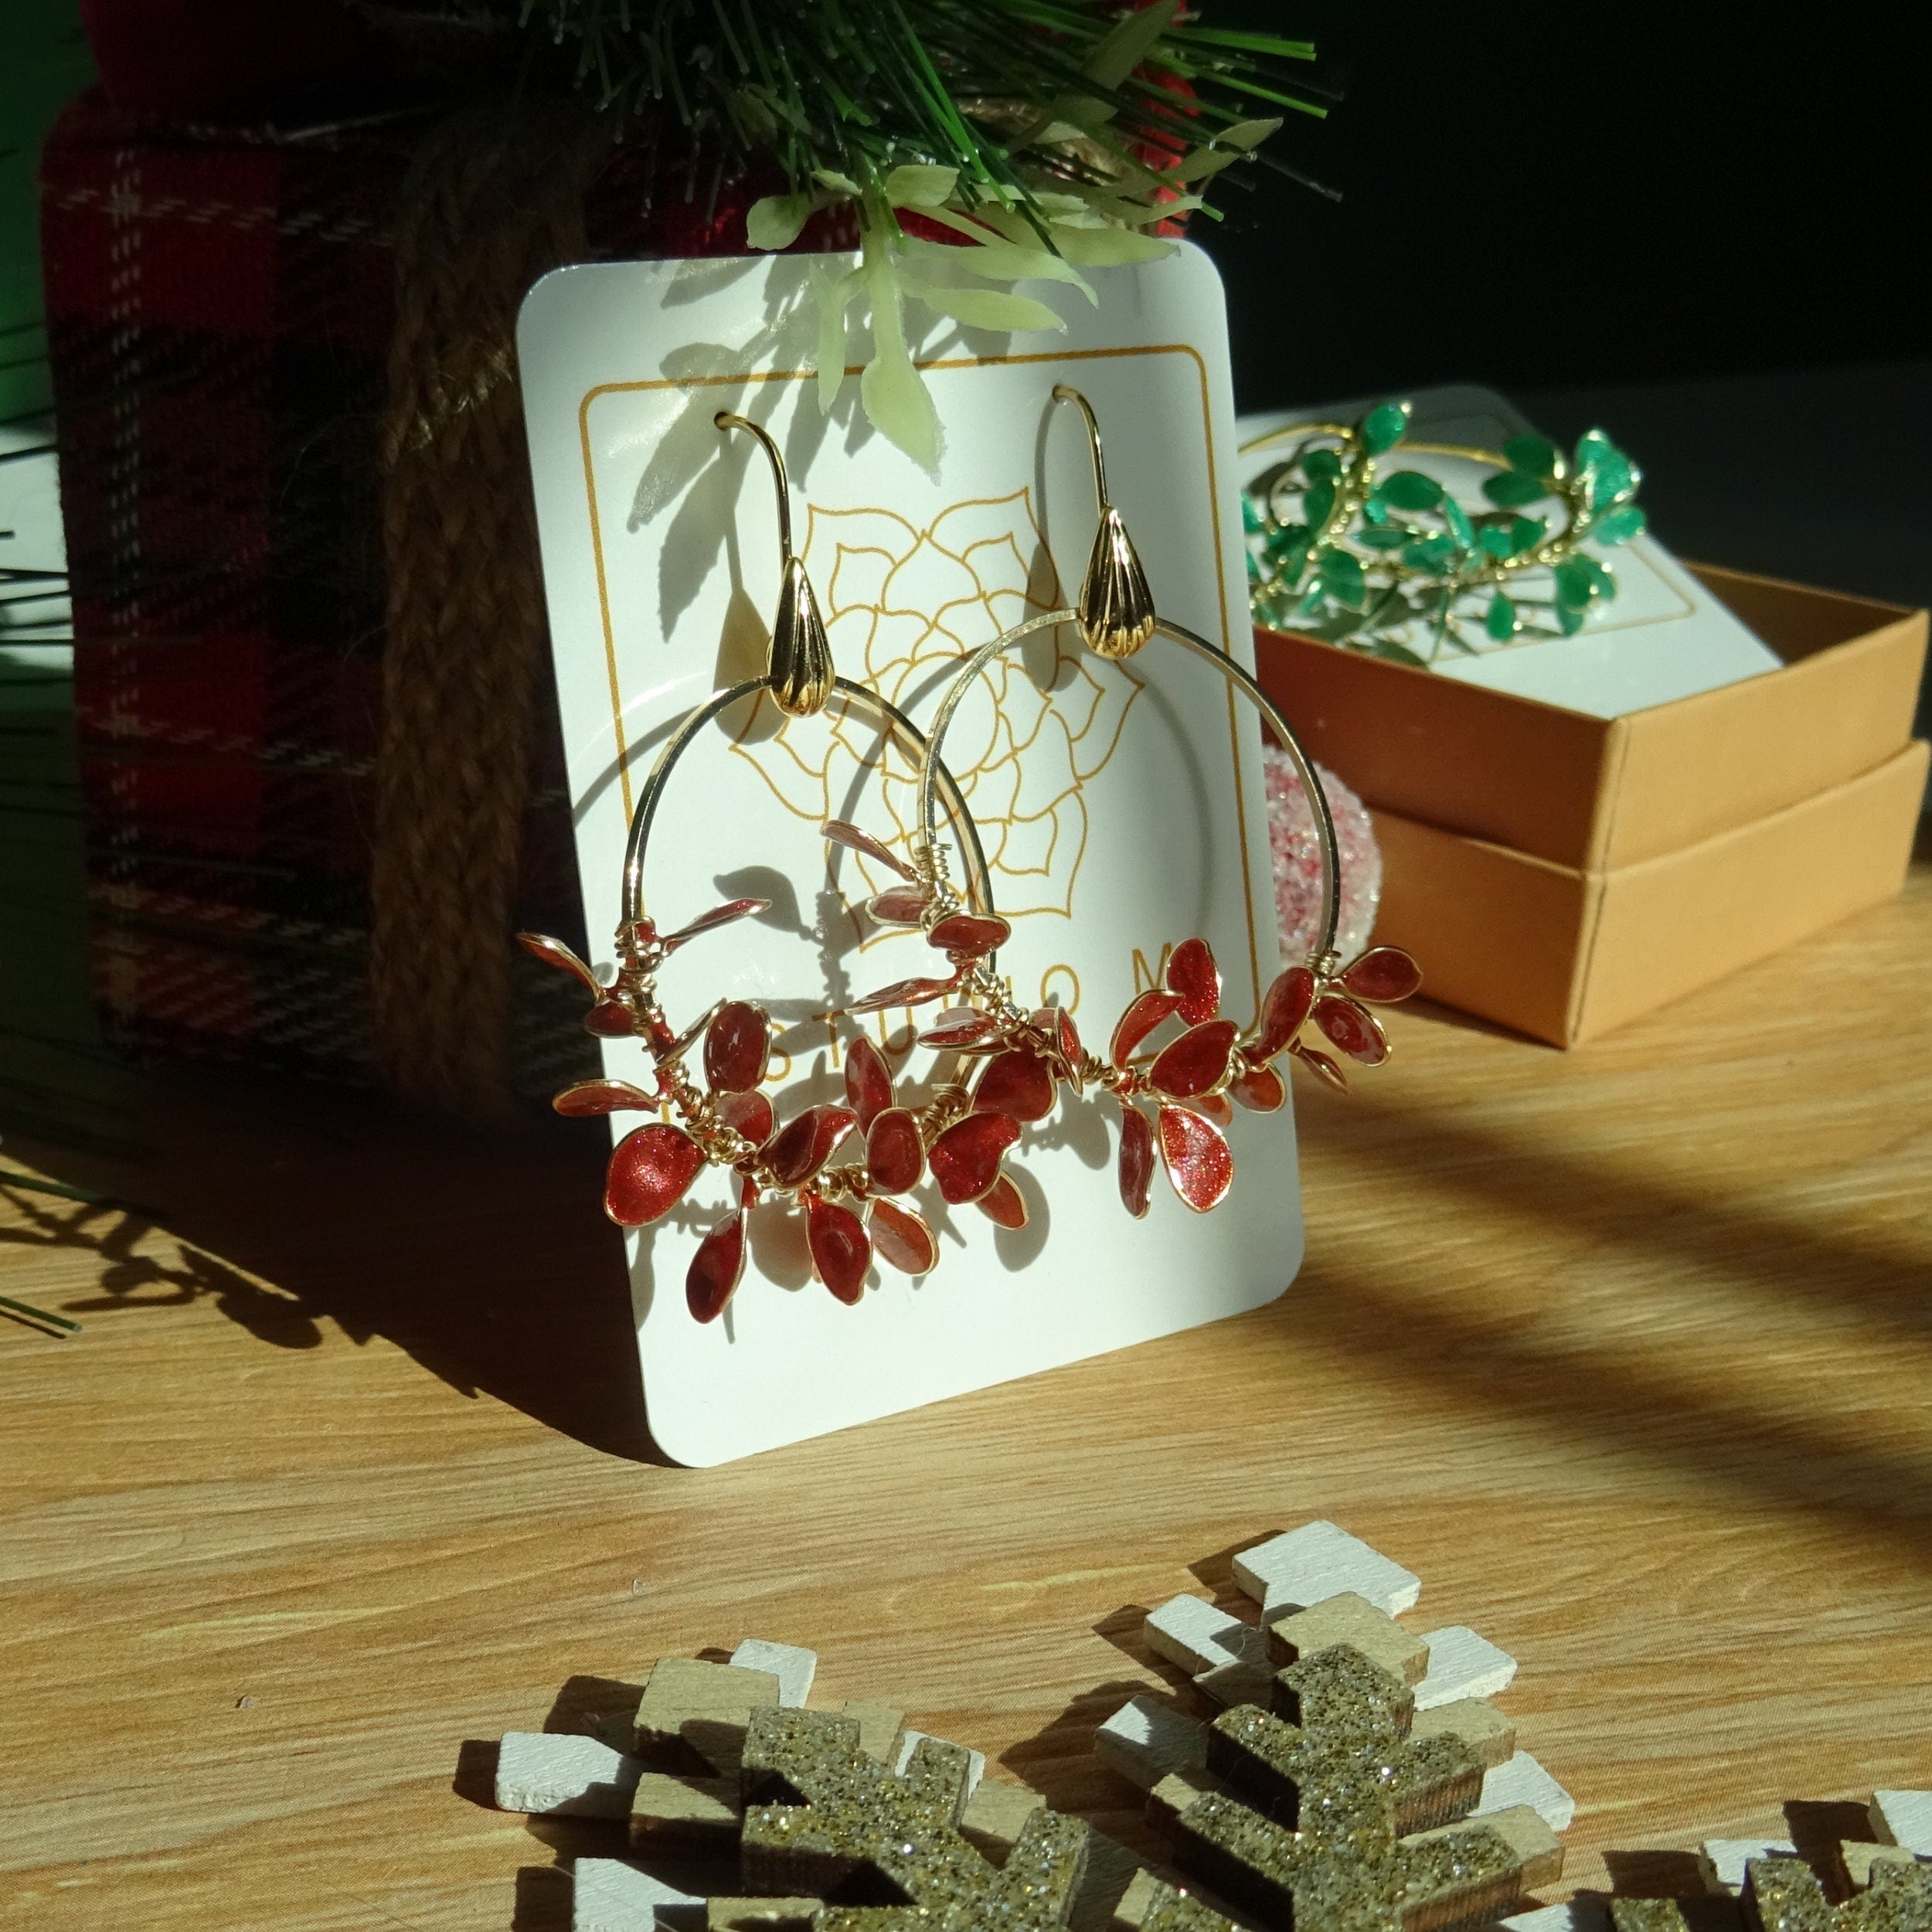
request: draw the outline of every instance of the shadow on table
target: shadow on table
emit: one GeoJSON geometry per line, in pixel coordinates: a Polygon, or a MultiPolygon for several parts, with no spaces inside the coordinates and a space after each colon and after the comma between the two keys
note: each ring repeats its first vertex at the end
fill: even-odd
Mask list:
{"type": "Polygon", "coordinates": [[[151,1206],[143,1213],[26,1196],[26,1223],[0,1237],[92,1249],[103,1258],[98,1291],[63,1311],[172,1308],[204,1300],[269,1345],[302,1349],[330,1345],[327,1322],[359,1345],[381,1336],[465,1396],[488,1395],[596,1449],[636,1460],[663,1463],[645,1425],[621,1239],[600,1210],[605,1136],[541,1124],[522,1133],[481,1133],[409,1117],[363,1094],[261,1077],[199,1069],[166,1070],[143,1080],[141,1142],[155,1151],[138,1167],[15,1139],[15,1150],[48,1173],[151,1206]],[[181,1250],[165,1260],[137,1250],[158,1221],[181,1250]]]}
{"type": "MultiPolygon", "coordinates": [[[[645,1429],[621,1243],[600,1209],[604,1135],[583,1122],[505,1136],[467,1132],[403,1116],[366,1095],[257,1077],[182,1070],[144,1080],[138,1141],[157,1151],[135,1169],[77,1151],[19,1151],[53,1172],[149,1202],[189,1253],[164,1265],[134,1251],[145,1223],[76,1204],[40,1202],[24,1237],[94,1247],[105,1263],[94,1307],[173,1307],[203,1298],[270,1346],[309,1349],[328,1342],[325,1320],[359,1343],[382,1335],[464,1394],[486,1393],[606,1454],[662,1462],[645,1429]]],[[[1498,1203],[1600,1248],[1681,1261],[1753,1298],[1770,1325],[1789,1306],[1814,1303],[1866,1321],[1874,1347],[1923,1347],[1932,1338],[1932,1236],[1862,1229],[1825,1209],[1700,1191],[1672,1177],[1662,1149],[1651,1164],[1553,1151],[1529,1126],[1506,1132],[1472,1114],[1360,1091],[1343,1100],[1304,1087],[1297,1104],[1333,1162],[1498,1203]]],[[[1481,1305],[1364,1271],[1332,1244],[1318,1247],[1298,1292],[1256,1321],[1298,1349],[1313,1335],[1413,1362],[1430,1381],[1456,1380],[1502,1413],[1526,1413],[1760,1493],[1853,1513],[1927,1553],[1911,1519],[1932,1515],[1932,1468],[1910,1452],[1866,1445],[1753,1402],[1747,1389],[1694,1399],[1626,1358],[1549,1349],[1488,1319],[1481,1305]]],[[[1204,1566],[1202,1580],[1220,1595],[1226,1575],[1204,1566]]]]}
{"type": "MultiPolygon", "coordinates": [[[[1274,1345],[1301,1353],[1314,1342],[1339,1352],[1372,1348],[1388,1367],[1575,1439],[1591,1439],[1696,1475],[1701,1481],[1812,1509],[1886,1538],[1921,1566],[1932,1565],[1932,1461],[1905,1442],[1894,1447],[1833,1426],[1828,1416],[1762,1400],[1744,1372],[1730,1386],[1705,1383],[1692,1391],[1675,1371],[1665,1339],[1598,1348],[1504,1321],[1479,1297],[1435,1291],[1423,1254],[1412,1268],[1369,1267],[1333,1244],[1315,1249],[1294,1293],[1252,1318],[1274,1345]]],[[[1317,1094],[1305,1111],[1329,1160],[1415,1185],[1434,1183],[1547,1222],[1597,1254],[1622,1252],[1679,1261],[1756,1304],[1748,1334],[1774,1333],[1788,1309],[1810,1304],[1862,1322],[1869,1349],[1889,1353],[1904,1379],[1932,1347],[1932,1232],[1922,1223],[1893,1232],[1859,1229],[1845,1213],[1706,1194],[1652,1172],[1548,1149],[1471,1121],[1359,1093],[1342,1101],[1317,1094]]]]}

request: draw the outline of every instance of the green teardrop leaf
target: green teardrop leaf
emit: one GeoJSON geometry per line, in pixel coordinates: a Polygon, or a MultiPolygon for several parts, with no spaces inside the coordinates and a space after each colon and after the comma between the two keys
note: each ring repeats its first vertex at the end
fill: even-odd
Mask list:
{"type": "Polygon", "coordinates": [[[1541,435],[1532,434],[1511,438],[1504,444],[1502,453],[1512,471],[1546,483],[1555,480],[1560,471],[1562,459],[1555,446],[1541,435]]]}
{"type": "Polygon", "coordinates": [[[1431,573],[1442,570],[1454,560],[1458,549],[1452,538],[1440,534],[1409,544],[1401,553],[1400,560],[1406,567],[1431,573]]]}
{"type": "Polygon", "coordinates": [[[1583,609],[1599,592],[1595,560],[1580,553],[1570,556],[1556,566],[1553,575],[1559,608],[1583,609]]]}
{"type": "Polygon", "coordinates": [[[1304,495],[1303,507],[1304,515],[1310,526],[1318,526],[1325,522],[1334,506],[1336,492],[1335,483],[1323,481],[1312,485],[1304,495]]]}
{"type": "Polygon", "coordinates": [[[1258,533],[1265,530],[1267,521],[1264,505],[1251,493],[1244,492],[1241,498],[1242,515],[1244,530],[1250,533],[1258,533]]]}
{"type": "Polygon", "coordinates": [[[1614,449],[1610,449],[1595,464],[1589,478],[1587,491],[1588,502],[1593,509],[1604,508],[1631,494],[1636,488],[1636,473],[1627,458],[1614,449]]]}
{"type": "Polygon", "coordinates": [[[1594,539],[1608,546],[1622,545],[1642,532],[1647,526],[1647,517],[1641,506],[1627,504],[1610,512],[1594,525],[1590,532],[1594,539]]]}
{"type": "Polygon", "coordinates": [[[1588,605],[1574,606],[1560,602],[1556,607],[1556,614],[1560,631],[1563,636],[1573,636],[1583,627],[1588,605]]]}
{"type": "Polygon", "coordinates": [[[1380,455],[1398,444],[1406,434],[1410,406],[1406,402],[1398,403],[1385,403],[1370,411],[1362,421],[1359,431],[1364,447],[1370,455],[1380,455]]]}
{"type": "Polygon", "coordinates": [[[1387,505],[1372,495],[1364,505],[1362,513],[1365,521],[1372,526],[1379,526],[1386,524],[1389,513],[1387,505]]]}
{"type": "Polygon", "coordinates": [[[1362,529],[1354,533],[1354,541],[1370,549],[1383,550],[1399,549],[1410,540],[1410,532],[1405,529],[1383,527],[1362,529]]]}
{"type": "Polygon", "coordinates": [[[1533,548],[1543,539],[1549,526],[1545,518],[1519,517],[1514,519],[1509,527],[1509,554],[1518,555],[1533,548]]]}
{"type": "Polygon", "coordinates": [[[1475,540],[1474,529],[1466,513],[1453,498],[1445,494],[1441,504],[1442,515],[1449,530],[1461,546],[1465,549],[1473,547],[1475,540]]]}
{"type": "Polygon", "coordinates": [[[1485,628],[1488,637],[1498,643],[1508,641],[1514,634],[1517,626],[1514,605],[1507,596],[1498,593],[1492,600],[1485,614],[1485,628]]]}
{"type": "Polygon", "coordinates": [[[1303,459],[1301,465],[1304,475],[1311,481],[1333,481],[1338,478],[1341,471],[1341,461],[1338,453],[1332,448],[1322,447],[1309,451],[1303,459]]]}
{"type": "Polygon", "coordinates": [[[1483,492],[1491,502],[1504,508],[1519,507],[1549,495],[1548,488],[1539,481],[1514,471],[1505,471],[1486,478],[1482,485],[1483,492]]]}
{"type": "Polygon", "coordinates": [[[1278,550],[1271,545],[1267,553],[1277,578],[1285,585],[1291,587],[1298,585],[1306,568],[1308,553],[1308,539],[1305,536],[1281,546],[1278,550]]]}
{"type": "Polygon", "coordinates": [[[1376,486],[1375,494],[1389,506],[1404,510],[1413,511],[1434,508],[1444,499],[1443,487],[1434,478],[1417,471],[1398,471],[1387,476],[1376,486]]]}
{"type": "Polygon", "coordinates": [[[1502,560],[1512,553],[1509,532],[1499,525],[1485,525],[1478,532],[1478,543],[1484,553],[1493,559],[1502,560]]]}
{"type": "Polygon", "coordinates": [[[1361,561],[1347,551],[1330,550],[1324,554],[1318,567],[1318,581],[1325,594],[1352,608],[1359,608],[1365,599],[1366,587],[1361,561]]]}

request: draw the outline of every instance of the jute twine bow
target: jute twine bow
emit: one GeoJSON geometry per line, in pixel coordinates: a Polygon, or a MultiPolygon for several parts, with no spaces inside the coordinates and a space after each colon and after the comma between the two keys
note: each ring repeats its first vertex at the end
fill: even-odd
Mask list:
{"type": "Polygon", "coordinates": [[[477,1119],[510,1114],[511,921],[530,768],[533,696],[543,669],[546,635],[522,409],[514,361],[514,323],[522,296],[542,273],[587,253],[583,196],[609,145],[606,123],[581,111],[539,111],[497,105],[451,114],[423,139],[404,184],[396,230],[397,303],[381,456],[387,608],[372,879],[372,994],[376,1059],[392,1087],[406,1100],[477,1119]]]}

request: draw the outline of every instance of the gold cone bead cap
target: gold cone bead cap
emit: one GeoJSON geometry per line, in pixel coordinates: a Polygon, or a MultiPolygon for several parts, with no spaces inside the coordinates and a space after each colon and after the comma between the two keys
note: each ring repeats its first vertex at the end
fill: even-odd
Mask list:
{"type": "Polygon", "coordinates": [[[835,672],[824,623],[802,561],[794,556],[787,564],[774,628],[768,685],[781,709],[791,715],[809,716],[823,708],[834,687],[835,672]]]}
{"type": "Polygon", "coordinates": [[[1104,508],[1077,604],[1080,628],[1088,647],[1103,657],[1121,659],[1137,652],[1152,636],[1157,617],[1145,574],[1118,511],[1110,505],[1104,508]]]}

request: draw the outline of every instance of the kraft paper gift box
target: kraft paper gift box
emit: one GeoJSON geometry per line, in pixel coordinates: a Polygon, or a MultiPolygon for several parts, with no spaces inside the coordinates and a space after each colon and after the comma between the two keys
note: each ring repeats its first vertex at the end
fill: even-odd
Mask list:
{"type": "Polygon", "coordinates": [[[1693,566],[1697,579],[1782,659],[1781,668],[1615,718],[1597,717],[1293,636],[1257,633],[1259,677],[1315,757],[1359,791],[1373,812],[1386,865],[1377,938],[1415,953],[1432,998],[1560,1046],[1585,1041],[1896,893],[1910,859],[1925,782],[1928,748],[1910,733],[1927,636],[1925,613],[1734,572],[1693,566]]]}

